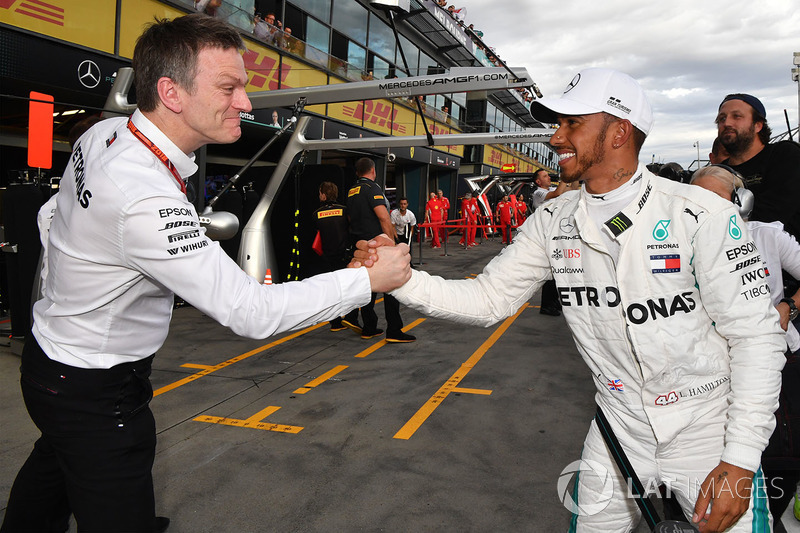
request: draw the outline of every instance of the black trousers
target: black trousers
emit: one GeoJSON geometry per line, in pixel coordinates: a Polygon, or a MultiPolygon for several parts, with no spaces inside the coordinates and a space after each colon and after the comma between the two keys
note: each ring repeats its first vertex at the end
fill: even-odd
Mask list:
{"type": "Polygon", "coordinates": [[[560,310],[562,306],[561,305],[557,288],[554,280],[548,280],[542,285],[541,298],[541,308],[544,308],[554,310],[560,310]]]}
{"type": "MultiPolygon", "coordinates": [[[[392,336],[401,333],[403,322],[399,312],[400,306],[399,301],[389,294],[385,292],[384,297],[384,310],[387,323],[386,336],[392,336]]],[[[374,308],[376,297],[376,293],[372,293],[370,303],[360,309],[363,321],[363,332],[367,333],[374,332],[377,328],[378,318],[374,308]]]]}
{"type": "Polygon", "coordinates": [[[80,369],[48,359],[32,335],[27,339],[22,358],[21,388],[28,412],[41,433],[29,457],[19,472],[12,487],[1,532],[66,531],[70,514],[75,516],[79,532],[150,532],[154,530],[155,512],[152,472],[156,441],[154,417],[148,406],[153,393],[149,380],[152,358],[118,365],[109,369],[80,369]]]}

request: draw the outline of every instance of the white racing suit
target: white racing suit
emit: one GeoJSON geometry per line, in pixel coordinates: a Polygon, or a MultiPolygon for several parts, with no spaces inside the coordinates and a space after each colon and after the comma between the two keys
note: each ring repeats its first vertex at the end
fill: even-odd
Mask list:
{"type": "MultiPolygon", "coordinates": [[[[784,340],[765,280],[749,274],[763,268],[762,260],[733,205],[706,191],[658,178],[641,165],[633,179],[639,182],[636,199],[601,228],[589,219],[583,198],[585,191],[564,194],[536,212],[521,227],[514,243],[492,260],[475,280],[444,280],[415,270],[410,281],[393,293],[404,304],[433,316],[487,326],[513,314],[551,277],[556,281],[565,317],[579,351],[594,377],[598,401],[646,489],[652,489],[666,482],[690,518],[703,479],[721,460],[757,473],[761,455],[773,430],[784,357],[784,340]],[[608,253],[599,231],[606,231],[621,245],[617,261],[608,253]]],[[[630,531],[640,519],[638,511],[593,421],[584,446],[583,458],[596,461],[613,474],[613,495],[583,475],[578,489],[577,505],[592,512],[578,511],[577,531],[630,531]]],[[[742,532],[770,521],[763,493],[733,530],[742,532]]]]}

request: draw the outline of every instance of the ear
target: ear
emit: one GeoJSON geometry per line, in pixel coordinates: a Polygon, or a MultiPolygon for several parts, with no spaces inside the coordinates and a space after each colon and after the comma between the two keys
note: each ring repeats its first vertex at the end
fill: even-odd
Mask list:
{"type": "Polygon", "coordinates": [[[608,134],[612,141],[612,147],[617,148],[624,146],[632,136],[633,134],[634,127],[631,122],[626,119],[621,119],[611,124],[608,134]]]}
{"type": "Polygon", "coordinates": [[[157,89],[159,98],[164,106],[175,113],[180,113],[182,109],[181,98],[181,90],[175,82],[170,77],[161,77],[157,83],[157,89]]]}
{"type": "Polygon", "coordinates": [[[763,122],[759,120],[754,122],[754,130],[756,134],[760,133],[760,132],[763,128],[764,123],[763,122]]]}

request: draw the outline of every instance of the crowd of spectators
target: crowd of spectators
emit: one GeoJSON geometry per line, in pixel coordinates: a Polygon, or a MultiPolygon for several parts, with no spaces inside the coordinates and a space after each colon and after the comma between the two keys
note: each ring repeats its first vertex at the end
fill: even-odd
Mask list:
{"type": "Polygon", "coordinates": [[[258,11],[254,0],[190,0],[195,10],[225,20],[234,26],[251,33],[258,39],[274,46],[282,48],[294,54],[301,54],[303,50],[303,42],[293,36],[291,28],[283,26],[282,22],[276,18],[275,13],[269,12],[264,15],[258,11]]]}
{"type": "MultiPolygon", "coordinates": [[[[487,46],[482,40],[483,32],[474,28],[474,24],[466,24],[465,20],[467,11],[466,7],[457,8],[452,4],[448,5],[446,0],[436,0],[437,5],[450,15],[472,40],[475,46],[475,53],[480,62],[487,66],[491,65],[499,67],[505,67],[505,63],[500,58],[495,49],[487,46]]],[[[516,91],[526,104],[530,104],[534,99],[533,94],[527,89],[517,88],[516,91]]]]}
{"type": "MultiPolygon", "coordinates": [[[[235,26],[251,33],[258,39],[297,55],[303,55],[305,43],[293,36],[291,28],[283,26],[274,13],[269,12],[264,15],[258,11],[254,0],[186,0],[196,10],[224,20],[235,26]]],[[[504,63],[494,49],[486,46],[482,40],[483,32],[474,28],[474,24],[465,24],[467,7],[456,7],[452,4],[448,5],[446,0],[436,0],[437,5],[452,18],[472,40],[475,46],[474,52],[480,63],[487,66],[505,67],[504,63]]],[[[534,100],[533,94],[527,89],[517,88],[516,91],[527,105],[534,100]]],[[[372,79],[372,73],[363,72],[362,79],[372,79]]]]}

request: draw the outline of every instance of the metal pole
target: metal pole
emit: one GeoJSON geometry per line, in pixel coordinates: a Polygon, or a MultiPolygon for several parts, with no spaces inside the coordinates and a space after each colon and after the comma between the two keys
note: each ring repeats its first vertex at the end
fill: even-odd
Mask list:
{"type": "Polygon", "coordinates": [[[798,136],[800,139],[800,52],[793,52],[793,61],[794,67],[792,70],[792,79],[798,83],[798,136]]]}
{"type": "MultiPolygon", "coordinates": [[[[422,259],[423,241],[422,237],[422,233],[419,233],[418,236],[419,248],[419,252],[418,265],[423,265],[422,259]]],[[[423,228],[423,233],[425,230],[425,228],[423,228]]]]}
{"type": "MultiPolygon", "coordinates": [[[[699,141],[697,141],[692,145],[697,148],[697,164],[698,170],[700,167],[700,156],[699,141]]],[[[691,166],[690,164],[689,169],[691,166]]]]}

